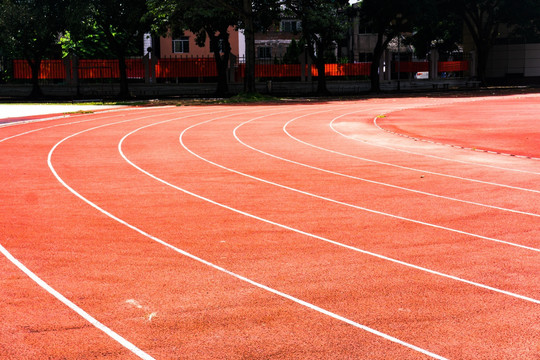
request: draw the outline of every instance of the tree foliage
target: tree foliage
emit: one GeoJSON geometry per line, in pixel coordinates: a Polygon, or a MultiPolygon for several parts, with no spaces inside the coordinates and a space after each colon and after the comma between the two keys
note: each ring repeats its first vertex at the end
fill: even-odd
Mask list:
{"type": "Polygon", "coordinates": [[[380,91],[379,69],[382,55],[390,42],[399,34],[403,32],[411,32],[413,28],[413,24],[417,22],[427,0],[363,0],[360,9],[360,15],[361,21],[366,27],[371,28],[373,32],[377,35],[376,45],[373,51],[373,58],[370,77],[371,85],[371,91],[376,92],[380,91]]]}
{"type": "Polygon", "coordinates": [[[338,42],[344,38],[347,29],[349,25],[346,11],[349,5],[347,0],[286,0],[286,7],[294,16],[302,22],[302,38],[312,59],[314,60],[318,70],[318,83],[317,92],[320,94],[329,94],[326,84],[325,66],[329,53],[332,53],[338,42]]]}
{"type": "Polygon", "coordinates": [[[70,22],[69,27],[71,40],[75,42],[83,42],[94,36],[107,45],[101,49],[113,54],[119,61],[120,83],[120,97],[125,98],[129,97],[126,61],[127,56],[133,55],[133,50],[140,47],[144,33],[150,30],[150,20],[148,16],[147,0],[132,0],[128,2],[120,0],[70,0],[70,5],[69,9],[73,15],[72,19],[79,19],[70,22]]]}
{"type": "Polygon", "coordinates": [[[207,2],[198,2],[194,3],[188,0],[150,0],[149,2],[151,11],[154,19],[154,31],[160,35],[164,36],[169,34],[175,36],[183,35],[184,31],[188,30],[195,34],[197,46],[204,47],[208,39],[210,45],[210,49],[214,55],[218,76],[218,82],[216,92],[217,95],[224,95],[228,93],[227,75],[227,71],[230,58],[231,48],[229,39],[230,35],[229,30],[235,31],[239,25],[239,20],[235,13],[229,9],[221,6],[214,6],[207,2]]]}
{"type": "Polygon", "coordinates": [[[455,8],[452,3],[445,0],[434,0],[424,4],[423,12],[419,15],[418,19],[413,25],[413,34],[410,39],[410,43],[415,50],[416,55],[420,58],[424,58],[433,50],[437,50],[442,58],[447,58],[453,53],[459,51],[463,38],[463,18],[453,11],[455,8]]]}
{"type": "Polygon", "coordinates": [[[245,49],[246,53],[245,62],[244,89],[245,93],[256,93],[255,82],[255,32],[266,30],[278,16],[281,10],[281,0],[207,0],[208,4],[230,10],[234,13],[238,21],[238,28],[244,32],[245,38],[245,49]]]}
{"type": "Polygon", "coordinates": [[[57,56],[59,52],[58,41],[59,34],[65,27],[63,12],[66,6],[66,0],[3,0],[0,4],[0,29],[3,35],[2,47],[13,56],[19,56],[26,59],[32,71],[32,97],[38,97],[42,95],[38,80],[42,60],[49,56],[57,56]]]}

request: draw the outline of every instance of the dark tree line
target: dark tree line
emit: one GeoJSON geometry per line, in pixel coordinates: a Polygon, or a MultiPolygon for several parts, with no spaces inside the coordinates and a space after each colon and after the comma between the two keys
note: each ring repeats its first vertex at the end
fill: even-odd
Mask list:
{"type": "Polygon", "coordinates": [[[418,52],[425,53],[434,48],[444,51],[455,48],[461,40],[463,26],[467,28],[475,44],[478,58],[477,71],[480,80],[484,80],[488,55],[503,24],[510,27],[514,33],[530,40],[539,40],[540,20],[540,2],[536,0],[379,0],[362,0],[359,6],[351,8],[347,0],[209,0],[201,2],[185,0],[69,0],[0,0],[0,53],[26,59],[32,70],[33,96],[40,96],[38,77],[42,59],[57,56],[62,51],[87,56],[113,56],[119,59],[121,82],[121,97],[129,97],[125,58],[139,52],[143,34],[150,31],[158,35],[170,33],[177,35],[188,29],[195,34],[198,45],[203,46],[207,40],[215,57],[218,74],[217,94],[226,94],[228,90],[226,74],[230,55],[229,31],[243,30],[246,41],[246,63],[245,92],[255,92],[255,33],[265,30],[283,15],[295,18],[302,22],[301,42],[319,70],[318,93],[327,93],[324,65],[327,58],[325,54],[344,38],[352,16],[359,16],[363,25],[370,28],[378,36],[373,52],[371,79],[373,92],[379,90],[378,70],[382,55],[390,42],[399,34],[405,32],[413,33],[411,40],[418,52]]]}

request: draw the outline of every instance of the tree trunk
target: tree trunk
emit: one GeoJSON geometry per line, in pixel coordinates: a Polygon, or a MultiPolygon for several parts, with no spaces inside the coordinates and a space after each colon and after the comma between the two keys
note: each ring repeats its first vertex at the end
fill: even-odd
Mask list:
{"type": "Polygon", "coordinates": [[[325,70],[325,63],[324,59],[320,59],[320,55],[316,60],[316,64],[318,72],[317,85],[317,94],[320,95],[327,96],[325,95],[330,95],[330,91],[327,88],[327,84],[325,70]]]}
{"type": "Polygon", "coordinates": [[[122,99],[126,99],[130,98],[130,95],[128,86],[127,69],[125,56],[123,53],[119,54],[118,54],[120,82],[120,90],[119,97],[122,99]]]}
{"type": "Polygon", "coordinates": [[[486,79],[486,75],[487,65],[490,48],[491,47],[485,46],[484,45],[486,44],[477,44],[477,55],[478,53],[477,62],[477,73],[478,79],[481,83],[481,85],[485,85],[486,79]]]}
{"type": "Polygon", "coordinates": [[[384,52],[383,39],[383,33],[379,32],[376,45],[373,54],[373,59],[371,64],[370,75],[371,88],[370,90],[371,92],[380,93],[380,83],[379,70],[381,58],[384,52]]]}
{"type": "Polygon", "coordinates": [[[31,69],[32,77],[31,81],[32,83],[32,90],[30,94],[30,98],[39,98],[43,97],[43,94],[39,84],[39,79],[41,64],[41,58],[37,58],[33,60],[31,59],[27,59],[27,61],[31,69]]]}
{"type": "Polygon", "coordinates": [[[216,92],[216,96],[223,96],[227,95],[229,91],[228,87],[227,74],[230,51],[226,51],[222,56],[219,51],[220,50],[214,51],[214,57],[215,57],[218,76],[218,80],[216,92]]]}

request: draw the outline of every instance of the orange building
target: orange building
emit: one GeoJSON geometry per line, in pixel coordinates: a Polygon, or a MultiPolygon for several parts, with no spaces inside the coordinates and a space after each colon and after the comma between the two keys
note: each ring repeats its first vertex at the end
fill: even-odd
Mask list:
{"type": "MultiPolygon", "coordinates": [[[[209,40],[207,41],[204,47],[199,47],[195,41],[195,34],[189,31],[185,31],[183,36],[175,38],[169,36],[160,38],[160,58],[175,58],[198,57],[210,57],[214,55],[210,50],[209,40]]],[[[233,27],[229,27],[229,40],[231,47],[231,54],[241,58],[245,55],[245,51],[241,51],[244,47],[244,40],[243,33],[236,31],[233,27]]]]}

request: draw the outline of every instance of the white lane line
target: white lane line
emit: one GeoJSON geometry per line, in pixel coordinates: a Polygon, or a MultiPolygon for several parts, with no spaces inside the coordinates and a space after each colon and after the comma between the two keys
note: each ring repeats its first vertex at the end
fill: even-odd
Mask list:
{"type": "MultiPolygon", "coordinates": [[[[441,173],[409,167],[399,165],[375,160],[344,153],[322,147],[309,143],[298,138],[289,133],[287,129],[291,122],[288,122],[283,128],[284,131],[288,136],[297,141],[308,146],[327,152],[363,161],[402,169],[422,173],[434,175],[472,182],[493,186],[500,187],[529,192],[540,193],[540,190],[535,190],[503,184],[462,177],[459,176],[441,173]]],[[[353,140],[364,143],[371,146],[377,146],[351,137],[353,140]]],[[[481,165],[479,164],[471,163],[470,165],[481,165]]],[[[334,119],[334,121],[343,116],[341,116],[334,119]]],[[[346,135],[340,134],[342,136],[347,137],[346,135]]]]}
{"type": "Polygon", "coordinates": [[[84,319],[92,325],[103,332],[124,347],[140,358],[146,360],[150,360],[154,358],[100,322],[49,285],[30,270],[10,253],[0,244],[0,251],[4,256],[38,285],[84,319]]]}
{"type": "MultiPolygon", "coordinates": [[[[69,191],[77,197],[95,209],[112,219],[146,237],[183,255],[203,264],[252,285],[311,309],[353,326],[400,345],[436,359],[444,360],[446,358],[381,332],[358,323],[334,313],[302,300],[259,283],[214,264],[187,252],[172,245],[136,227],[117,217],[89,200],[69,186],[58,174],[52,164],[52,156],[57,147],[67,140],[85,132],[111,125],[122,123],[127,121],[122,121],[112,124],[102,125],[73,134],[63,139],[54,146],[49,153],[48,158],[48,164],[51,171],[58,181],[69,191]]],[[[124,154],[122,150],[122,144],[127,137],[142,129],[155,125],[182,119],[183,118],[168,120],[142,127],[131,132],[122,138],[118,145],[118,150],[125,161],[140,171],[155,179],[156,177],[140,168],[129,160],[124,154]]],[[[198,195],[182,190],[188,194],[197,197],[198,195]]]]}
{"type": "MultiPolygon", "coordinates": [[[[91,324],[97,328],[139,357],[146,360],[155,359],[149,355],[94,318],[60,293],[50,286],[30,270],[14,257],[0,244],[0,252],[15,265],[41,287],[52,295],[91,324]]],[[[107,126],[150,118],[156,115],[148,116],[125,120],[109,124],[102,125],[79,132],[78,134],[95,129],[107,126]]],[[[48,165],[51,170],[57,179],[62,183],[56,172],[52,166],[51,159],[53,151],[59,146],[57,145],[74,136],[73,134],[55,145],[48,155],[48,165]]],[[[33,132],[49,128],[69,124],[60,124],[53,126],[34,130],[30,132],[22,133],[16,136],[21,136],[33,132]]],[[[87,120],[85,121],[102,120],[103,118],[87,120]]],[[[2,140],[4,142],[7,138],[2,140]]]]}
{"type": "MultiPolygon", "coordinates": [[[[246,143],[239,138],[237,132],[240,128],[254,121],[253,119],[240,124],[233,131],[234,136],[242,145],[255,151],[273,158],[318,171],[330,174],[379,185],[429,196],[457,202],[498,210],[536,217],[540,217],[540,214],[537,214],[523,211],[511,209],[475,202],[422,191],[399,186],[395,185],[367,179],[325,169],[288,159],[266,152],[246,143]]],[[[293,121],[309,115],[303,115],[290,120],[293,121]]],[[[345,115],[349,115],[357,112],[353,112],[345,115]]]]}
{"type": "MultiPolygon", "coordinates": [[[[164,184],[182,192],[215,205],[237,213],[293,232],[310,237],[338,246],[384,260],[399,264],[435,275],[471,285],[491,291],[499,293],[530,302],[540,304],[540,300],[489,286],[484,284],[478,283],[440,272],[395,259],[338,242],[282,224],[263,218],[212,200],[170,183],[165,180],[158,177],[141,168],[129,160],[123,153],[121,147],[124,139],[136,132],[150,126],[160,125],[156,123],[138,129],[126,135],[119,145],[119,150],[123,158],[131,165],[143,173],[156,180],[164,184]]],[[[180,136],[181,145],[188,151],[182,141],[183,134],[194,126],[190,126],[184,130],[180,136]]],[[[215,121],[212,119],[205,122],[215,121]]]]}
{"type": "MultiPolygon", "coordinates": [[[[108,216],[124,225],[154,241],[163,245],[183,255],[212,268],[259,288],[289,300],[335,319],[341,321],[375,335],[418,352],[436,359],[446,359],[441,356],[419,347],[403,341],[387,334],[361,324],[320,307],[255,281],[233,272],[185,251],[174,246],[132,225],[108,212],[85,198],[59,179],[66,188],[93,207],[108,216]]],[[[272,222],[240,211],[206,198],[174,185],[160,178],[141,168],[126,157],[122,149],[122,145],[127,138],[137,132],[148,127],[161,124],[157,123],[139,128],[125,135],[118,144],[118,151],[127,163],[144,174],[155,180],[182,192],[186,194],[213,204],[236,212],[271,224],[277,225],[285,228],[292,229],[272,222]]],[[[170,120],[162,122],[163,123],[170,122],[170,120]]],[[[208,121],[218,120],[217,118],[208,121]]]]}
{"type": "MultiPolygon", "coordinates": [[[[191,126],[182,132],[180,136],[180,142],[186,150],[196,157],[208,163],[225,170],[248,178],[274,186],[329,202],[379,215],[385,216],[400,220],[434,228],[472,237],[480,239],[499,243],[536,252],[540,252],[540,249],[527,246],[520,244],[485,236],[464,231],[413,219],[368,208],[340,201],[319,195],[304,191],[281,184],[267,180],[251,175],[229,168],[205,158],[188,148],[183,142],[183,137],[185,133],[191,129],[214,120],[209,120],[191,126]]],[[[273,115],[274,114],[269,114],[253,119],[254,120],[273,115]]],[[[316,113],[327,112],[327,111],[316,112],[316,113]]]]}

